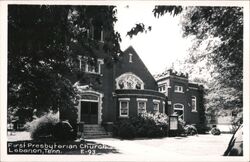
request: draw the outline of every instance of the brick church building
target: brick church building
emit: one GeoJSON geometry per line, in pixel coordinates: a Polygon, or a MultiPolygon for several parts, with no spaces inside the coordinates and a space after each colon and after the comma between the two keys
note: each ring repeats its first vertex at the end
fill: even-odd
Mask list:
{"type": "Polygon", "coordinates": [[[203,106],[203,89],[201,85],[188,82],[188,75],[175,73],[171,70],[154,77],[152,76],[134,49],[130,46],[125,50],[123,54],[119,56],[119,61],[111,65],[104,63],[105,55],[100,54],[96,65],[90,65],[87,60],[88,58],[79,58],[79,73],[85,74],[76,76],[74,87],[78,89],[80,99],[77,106],[78,114],[77,122],[81,125],[84,125],[84,130],[87,130],[94,126],[99,129],[107,128],[105,129],[109,131],[115,121],[121,118],[128,118],[132,116],[136,116],[144,112],[157,112],[164,113],[168,115],[175,113],[188,123],[193,124],[198,124],[201,118],[203,106]],[[86,79],[89,75],[91,79],[86,79]]]}
{"type": "Polygon", "coordinates": [[[163,73],[155,76],[156,82],[157,82],[159,91],[165,94],[167,102],[166,109],[166,113],[169,115],[176,113],[180,117],[188,124],[198,124],[202,122],[203,122],[205,115],[204,117],[203,90],[203,86],[196,83],[193,83],[189,82],[188,78],[188,74],[179,73],[174,71],[170,69],[163,73]]]}

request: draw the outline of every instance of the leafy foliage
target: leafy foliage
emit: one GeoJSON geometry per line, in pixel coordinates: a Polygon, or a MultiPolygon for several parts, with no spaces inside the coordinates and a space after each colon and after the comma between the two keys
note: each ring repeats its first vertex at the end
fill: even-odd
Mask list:
{"type": "Polygon", "coordinates": [[[161,137],[166,136],[168,132],[168,116],[160,113],[153,114],[149,113],[145,113],[141,115],[140,116],[122,119],[115,124],[114,135],[118,137],[130,139],[137,137],[149,137],[147,138],[161,137]]]}
{"type": "Polygon", "coordinates": [[[236,110],[237,109],[242,108],[243,82],[243,8],[239,7],[197,7],[195,8],[190,8],[184,17],[185,21],[183,21],[184,36],[195,35],[195,42],[193,47],[190,52],[194,56],[189,60],[196,63],[202,60],[206,59],[206,64],[210,64],[213,68],[210,75],[213,79],[209,92],[210,104],[216,104],[208,107],[232,108],[236,110]]]}
{"type": "Polygon", "coordinates": [[[8,10],[8,109],[36,109],[40,112],[47,112],[50,110],[56,111],[60,109],[62,117],[76,121],[76,114],[77,110],[75,108],[76,92],[73,86],[74,83],[72,79],[76,71],[78,56],[88,56],[96,59],[96,51],[103,51],[108,54],[105,61],[111,63],[116,60],[117,56],[120,51],[119,41],[121,41],[119,34],[113,30],[113,26],[116,20],[115,15],[116,11],[114,6],[83,6],[29,5],[9,5],[8,10]],[[110,33],[105,36],[105,41],[100,45],[99,41],[88,36],[88,32],[94,25],[110,33]]]}
{"type": "Polygon", "coordinates": [[[220,74],[215,77],[219,82],[228,87],[232,87],[239,91],[242,91],[243,65],[243,8],[239,7],[195,7],[187,10],[186,14],[184,15],[183,20],[182,27],[183,25],[184,36],[188,36],[192,35],[195,36],[195,41],[194,46],[191,50],[191,53],[196,55],[196,62],[205,57],[207,57],[209,63],[214,65],[214,71],[220,74]],[[199,51],[203,47],[203,52],[199,51]]]}
{"type": "Polygon", "coordinates": [[[32,121],[27,123],[25,127],[31,134],[31,138],[34,140],[42,140],[44,139],[49,140],[47,139],[53,140],[54,138],[54,129],[55,125],[59,122],[59,119],[57,114],[49,113],[42,116],[32,121]]]}
{"type": "MultiPolygon", "coordinates": [[[[208,115],[213,115],[217,116],[222,109],[231,109],[233,113],[242,114],[243,100],[243,7],[201,7],[197,6],[195,7],[183,7],[183,10],[179,9],[180,12],[182,16],[181,21],[183,32],[183,36],[193,38],[193,45],[190,49],[189,56],[184,63],[181,64],[181,71],[187,72],[193,81],[203,84],[207,90],[205,93],[205,105],[208,115]]],[[[165,9],[162,7],[160,11],[154,10],[155,14],[161,16],[168,12],[173,12],[169,9],[165,9]]]]}
{"type": "Polygon", "coordinates": [[[67,121],[61,121],[59,122],[54,125],[53,136],[55,140],[64,141],[71,140],[75,139],[76,136],[74,132],[73,128],[69,122],[67,121]]]}
{"type": "MultiPolygon", "coordinates": [[[[160,18],[158,17],[165,15],[163,14],[169,13],[174,16],[175,16],[182,12],[183,8],[180,6],[155,6],[154,10],[153,11],[155,17],[160,18]]],[[[137,23],[131,30],[127,32],[127,34],[131,39],[134,35],[135,36],[139,33],[146,33],[151,31],[152,30],[152,26],[147,26],[143,23],[137,23]]]]}
{"type": "Polygon", "coordinates": [[[185,128],[185,133],[188,135],[193,135],[198,134],[198,132],[195,126],[193,125],[185,125],[184,130],[185,128]]]}
{"type": "Polygon", "coordinates": [[[183,11],[183,7],[181,6],[155,6],[155,7],[152,12],[153,12],[155,17],[159,18],[161,16],[165,15],[167,13],[171,13],[169,14],[175,16],[179,14],[183,11]]]}
{"type": "Polygon", "coordinates": [[[142,23],[137,23],[131,30],[127,32],[127,34],[131,39],[134,35],[135,36],[139,33],[147,33],[147,32],[152,30],[152,27],[151,26],[145,27],[146,26],[142,23]]]}

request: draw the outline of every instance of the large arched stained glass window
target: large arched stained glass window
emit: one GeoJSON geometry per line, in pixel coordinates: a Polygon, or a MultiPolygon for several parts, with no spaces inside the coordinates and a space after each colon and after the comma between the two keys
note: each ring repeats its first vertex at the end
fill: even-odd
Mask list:
{"type": "Polygon", "coordinates": [[[116,89],[144,89],[144,84],[142,80],[137,76],[135,74],[128,72],[130,73],[125,73],[116,78],[116,89]]]}

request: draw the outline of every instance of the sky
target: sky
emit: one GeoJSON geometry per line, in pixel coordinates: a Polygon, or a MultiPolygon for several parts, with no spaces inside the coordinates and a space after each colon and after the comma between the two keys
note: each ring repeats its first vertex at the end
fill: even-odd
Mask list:
{"type": "Polygon", "coordinates": [[[122,40],[121,45],[121,49],[124,50],[131,45],[135,50],[141,58],[144,63],[147,67],[151,74],[157,74],[163,72],[167,68],[171,67],[174,62],[178,59],[183,59],[188,53],[187,51],[189,46],[191,45],[190,40],[182,38],[182,32],[181,27],[179,24],[180,20],[180,16],[176,16],[174,17],[168,14],[166,14],[158,19],[154,17],[152,11],[155,6],[149,5],[141,6],[132,5],[128,6],[122,5],[124,6],[117,6],[117,16],[118,20],[115,25],[115,30],[117,30],[121,35],[122,40]],[[127,32],[138,23],[142,22],[147,26],[152,26],[152,31],[145,33],[140,33],[132,38],[131,40],[129,36],[126,36],[127,32]]]}

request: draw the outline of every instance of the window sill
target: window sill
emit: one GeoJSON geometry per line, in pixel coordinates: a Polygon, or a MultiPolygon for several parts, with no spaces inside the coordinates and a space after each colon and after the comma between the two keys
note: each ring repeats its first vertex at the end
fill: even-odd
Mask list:
{"type": "Polygon", "coordinates": [[[197,113],[199,111],[195,110],[190,111],[193,112],[197,113]]]}
{"type": "Polygon", "coordinates": [[[119,118],[129,118],[129,116],[119,116],[119,118]]]}
{"type": "Polygon", "coordinates": [[[93,74],[103,76],[103,74],[94,72],[91,72],[83,71],[88,74],[93,74]]]}
{"type": "Polygon", "coordinates": [[[176,93],[183,93],[185,92],[177,91],[173,91],[176,93]]]}

